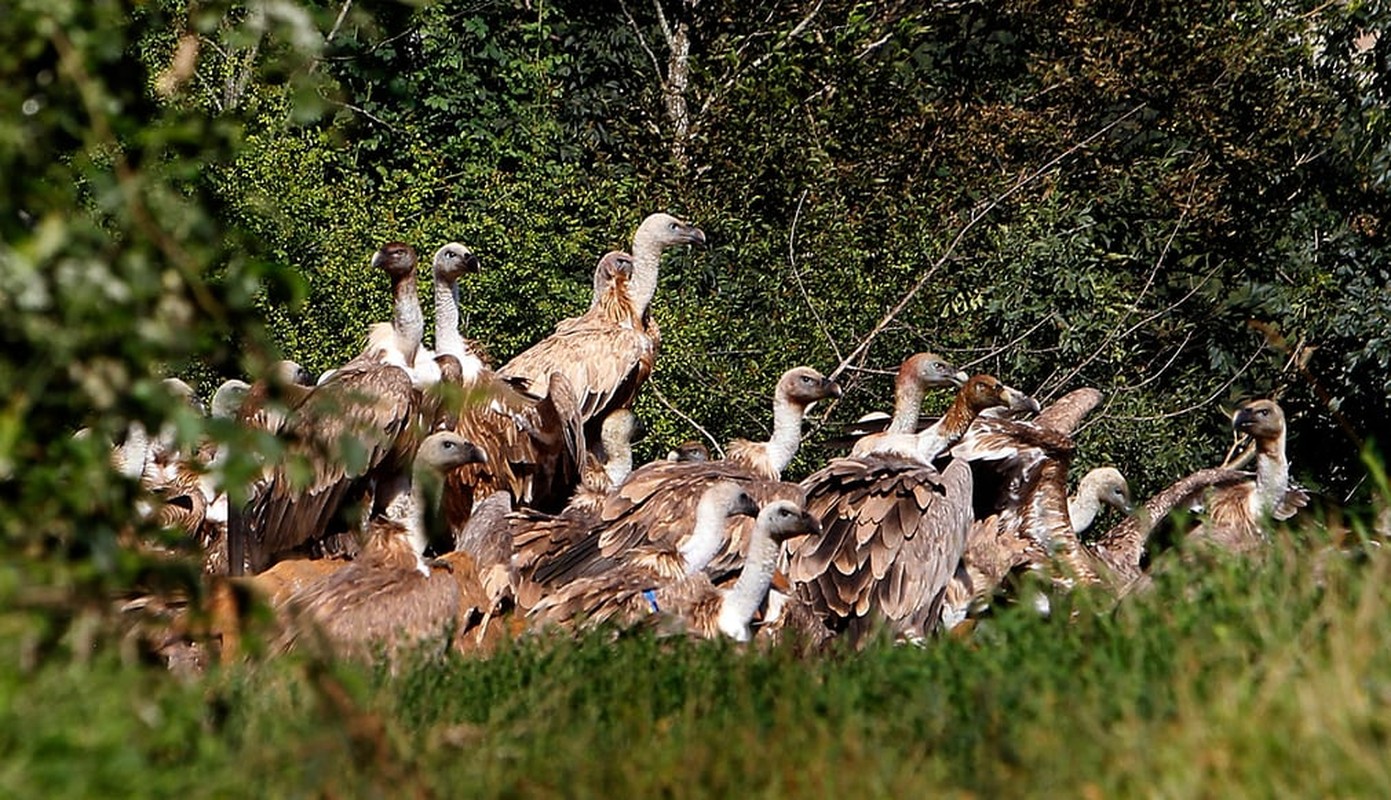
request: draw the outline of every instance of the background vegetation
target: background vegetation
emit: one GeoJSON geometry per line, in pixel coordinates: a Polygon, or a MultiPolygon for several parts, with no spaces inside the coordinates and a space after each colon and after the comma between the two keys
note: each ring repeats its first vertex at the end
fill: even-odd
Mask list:
{"type": "MultiPolygon", "coordinates": [[[[815,425],[814,442],[890,398],[888,372],[909,352],[930,348],[1045,397],[1084,384],[1103,388],[1109,402],[1081,434],[1077,468],[1116,463],[1142,494],[1223,453],[1226,406],[1252,394],[1277,395],[1290,413],[1296,476],[1336,500],[1361,505],[1373,495],[1361,446],[1386,440],[1391,416],[1390,75],[1386,7],[1372,2],[1034,3],[692,2],[441,2],[421,6],[309,0],[8,0],[0,11],[0,497],[1,785],[17,794],[171,793],[197,785],[289,794],[326,784],[348,795],[469,785],[523,793],[841,789],[1150,793],[1188,795],[1269,780],[1304,796],[1385,790],[1383,560],[1313,567],[1285,552],[1264,569],[1185,576],[1131,607],[1046,623],[1010,614],[969,644],[873,652],[824,662],[644,640],[566,648],[526,645],[486,663],[452,663],[393,677],[307,662],[255,666],[184,686],[131,666],[102,634],[113,594],[192,582],[192,573],[133,555],[132,485],[111,472],[107,445],[133,422],[231,441],[238,432],[204,421],[161,389],[160,378],[179,374],[207,392],[283,353],[319,371],[351,356],[366,324],[387,314],[385,283],[366,263],[380,241],[467,242],[485,264],[466,289],[466,331],[503,361],[585,306],[592,265],[652,210],[670,210],[703,226],[713,247],[667,258],[655,308],[665,339],[652,388],[639,402],[655,452],[706,427],[719,441],[766,432],[768,392],[778,373],[799,362],[843,372],[848,394],[815,425]]],[[[255,463],[241,446],[227,470],[246,476],[255,463]]],[[[811,446],[798,471],[830,454],[811,446]]]]}

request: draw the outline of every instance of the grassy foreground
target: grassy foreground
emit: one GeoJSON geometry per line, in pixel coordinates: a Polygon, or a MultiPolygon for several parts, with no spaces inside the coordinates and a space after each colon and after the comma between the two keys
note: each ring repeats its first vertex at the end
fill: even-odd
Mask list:
{"type": "Polygon", "coordinates": [[[807,658],[786,647],[761,650],[642,637],[516,644],[488,660],[452,659],[389,671],[298,657],[238,666],[186,681],[110,654],[22,671],[20,635],[12,626],[0,644],[0,796],[368,796],[874,796],[1391,796],[1391,619],[1391,555],[1372,545],[1334,553],[1309,540],[1286,537],[1264,562],[1169,566],[1152,591],[1119,604],[1084,596],[1046,621],[1020,609],[1000,613],[963,640],[944,640],[923,648],[876,645],[860,653],[807,658]]]}

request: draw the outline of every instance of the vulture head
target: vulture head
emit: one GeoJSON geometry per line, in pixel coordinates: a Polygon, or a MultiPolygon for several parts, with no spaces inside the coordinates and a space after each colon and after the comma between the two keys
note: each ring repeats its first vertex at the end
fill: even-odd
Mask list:
{"type": "Polygon", "coordinates": [[[457,242],[452,242],[443,246],[436,251],[433,260],[433,269],[435,278],[440,281],[448,283],[455,283],[465,274],[479,271],[480,263],[477,257],[465,246],[457,242]]]}
{"type": "Polygon", "coordinates": [[[1090,495],[1100,502],[1128,514],[1132,510],[1133,506],[1127,481],[1119,471],[1112,467],[1102,467],[1089,471],[1079,482],[1078,495],[1090,495]]]}
{"type": "Polygon", "coordinates": [[[294,385],[303,386],[313,386],[316,378],[294,360],[282,359],[272,363],[268,372],[268,382],[282,386],[294,385]]]}
{"type": "Polygon", "coordinates": [[[414,248],[407,244],[400,242],[389,242],[381,247],[373,256],[371,263],[373,267],[384,271],[395,281],[414,274],[417,264],[417,256],[414,248]]]}
{"type": "Polygon", "coordinates": [[[1002,408],[1012,411],[1025,411],[1038,412],[1040,407],[1036,400],[1024,393],[1005,385],[993,376],[981,374],[971,377],[962,388],[961,393],[971,411],[976,415],[990,408],[1002,408]]]}
{"type": "Polygon", "coordinates": [[[706,246],[706,235],[698,228],[688,224],[673,216],[663,213],[654,213],[646,218],[639,226],[634,236],[634,242],[652,243],[665,247],[686,244],[706,246]]]}
{"type": "Polygon", "coordinates": [[[838,383],[810,367],[802,366],[791,369],[782,375],[777,385],[776,396],[798,407],[804,408],[821,399],[842,397],[842,390],[838,383]]]}
{"type": "Polygon", "coordinates": [[[486,463],[487,459],[482,450],[456,433],[449,431],[441,431],[432,434],[424,439],[418,447],[415,462],[417,469],[426,468],[441,473],[466,464],[475,463],[486,463]]]}
{"type": "Polygon", "coordinates": [[[678,445],[666,455],[666,460],[681,462],[686,461],[703,462],[711,460],[709,450],[701,441],[689,440],[678,445]]]}
{"type": "Polygon", "coordinates": [[[702,493],[696,516],[707,516],[702,510],[707,509],[726,518],[740,516],[757,517],[759,513],[758,505],[739,483],[726,480],[713,483],[702,493]]]}
{"type": "Polygon", "coordinates": [[[757,514],[758,527],[767,530],[773,541],[780,542],[802,535],[821,535],[821,523],[798,504],[790,500],[777,500],[767,505],[757,514]]]}
{"type": "Polygon", "coordinates": [[[601,439],[606,452],[616,452],[623,447],[642,441],[647,434],[646,425],[629,409],[617,409],[606,416],[601,427],[601,439]]]}
{"type": "Polygon", "coordinates": [[[931,353],[917,353],[905,360],[899,369],[899,382],[913,382],[924,388],[960,388],[968,381],[968,376],[964,371],[960,371],[938,355],[931,353]]]}
{"type": "Polygon", "coordinates": [[[1285,432],[1285,420],[1283,412],[1279,405],[1272,400],[1258,399],[1247,403],[1234,414],[1232,423],[1234,430],[1240,434],[1251,436],[1258,441],[1265,441],[1279,438],[1285,432]]]}
{"type": "Polygon", "coordinates": [[[210,415],[215,418],[230,419],[235,417],[245,401],[251,388],[244,380],[231,379],[223,382],[215,391],[210,401],[210,415]]]}

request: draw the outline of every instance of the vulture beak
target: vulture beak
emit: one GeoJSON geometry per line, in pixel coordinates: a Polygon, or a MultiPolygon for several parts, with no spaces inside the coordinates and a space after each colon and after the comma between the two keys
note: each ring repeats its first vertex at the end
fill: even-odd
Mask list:
{"type": "Polygon", "coordinates": [[[702,230],[693,226],[688,226],[686,234],[689,243],[703,248],[708,247],[706,236],[702,230]]]}
{"type": "Polygon", "coordinates": [[[821,535],[822,529],[819,520],[804,509],[799,515],[795,523],[784,528],[780,528],[772,534],[775,541],[782,542],[795,537],[805,535],[821,535]]]}
{"type": "Polygon", "coordinates": [[[965,371],[958,370],[950,379],[956,389],[963,387],[970,377],[965,371]]]}
{"type": "Polygon", "coordinates": [[[1002,396],[1010,411],[1025,411],[1037,414],[1040,410],[1040,404],[1032,397],[1011,387],[1005,387],[1002,396]]]}
{"type": "Polygon", "coordinates": [[[1249,428],[1255,423],[1255,415],[1248,409],[1243,408],[1236,413],[1233,418],[1233,426],[1234,430],[1244,433],[1249,433],[1249,428]]]}
{"type": "Polygon", "coordinates": [[[644,440],[648,433],[647,427],[640,418],[635,418],[635,423],[631,438],[631,442],[636,443],[644,440]]]}
{"type": "Polygon", "coordinates": [[[382,250],[378,249],[373,255],[370,264],[373,269],[380,269],[385,259],[385,256],[382,250]]]}
{"type": "Polygon", "coordinates": [[[757,517],[759,512],[759,508],[757,504],[748,494],[745,493],[740,496],[732,510],[732,514],[753,517],[757,517]]]}
{"type": "Polygon", "coordinates": [[[475,272],[479,271],[481,267],[481,263],[476,255],[469,251],[464,258],[464,269],[471,272],[475,272]]]}
{"type": "Polygon", "coordinates": [[[843,390],[837,382],[829,378],[824,378],[822,387],[825,392],[827,397],[840,398],[843,394],[843,390]]]}
{"type": "Polygon", "coordinates": [[[464,463],[487,464],[488,460],[486,453],[476,445],[469,443],[463,454],[464,463]]]}

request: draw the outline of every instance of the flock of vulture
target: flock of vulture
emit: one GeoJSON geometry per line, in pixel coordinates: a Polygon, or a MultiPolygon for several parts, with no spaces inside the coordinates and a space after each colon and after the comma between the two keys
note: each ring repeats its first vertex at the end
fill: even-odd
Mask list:
{"type": "MultiPolygon", "coordinates": [[[[371,326],[359,356],[314,381],[288,361],[254,384],[229,380],[213,396],[210,413],[277,437],[284,447],[230,508],[218,465],[227,455],[210,445],[193,454],[135,428],[114,454],[118,466],[147,487],[145,513],[199,542],[210,582],[239,598],[258,593],[278,611],[286,649],[310,636],[340,652],[367,654],[435,644],[469,652],[533,630],[647,626],[699,637],[761,638],[791,635],[816,648],[840,637],[857,644],[880,629],[898,640],[917,641],[966,623],[1025,570],[1057,588],[1096,582],[1123,593],[1143,581],[1146,539],[1174,509],[1201,510],[1203,522],[1187,535],[1236,552],[1261,547],[1273,519],[1288,519],[1308,498],[1289,482],[1283,411],[1269,399],[1249,402],[1233,415],[1234,430],[1254,440],[1254,474],[1218,467],[1186,476],[1135,510],[1124,477],[1112,467],[1093,470],[1068,494],[1072,433],[1101,397],[1095,389],[1079,388],[1046,407],[989,375],[968,376],[930,352],[911,355],[898,369],[890,421],[798,484],[781,478],[799,448],[803,418],[813,403],[842,394],[836,382],[808,366],[790,368],[774,386],[772,432],[766,441],[733,440],[716,459],[699,443],[682,444],[661,460],[635,467],[632,448],[644,429],[630,409],[653,367],[661,339],[650,310],[665,249],[706,243],[702,230],[659,212],[636,228],[630,253],[610,252],[598,260],[591,307],[500,368],[491,368],[459,330],[458,285],[480,262],[460,243],[446,244],[433,255],[434,350],[427,348],[417,284],[418,253],[406,243],[387,243],[371,260],[392,279],[393,319],[371,326]],[[947,412],[930,425],[920,425],[920,407],[929,389],[956,393],[947,412]],[[1105,505],[1123,510],[1123,521],[1103,533],[1087,532],[1105,505]]],[[[235,622],[213,621],[225,655],[235,649],[235,622]]]]}

